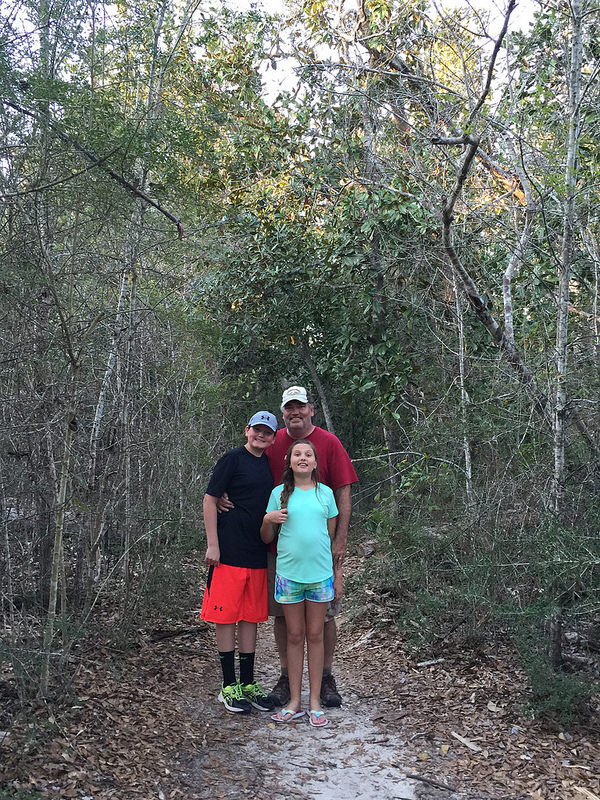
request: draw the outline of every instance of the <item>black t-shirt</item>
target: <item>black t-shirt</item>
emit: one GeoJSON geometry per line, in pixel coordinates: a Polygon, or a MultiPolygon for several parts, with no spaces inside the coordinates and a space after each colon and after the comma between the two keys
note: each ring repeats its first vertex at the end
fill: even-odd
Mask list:
{"type": "Polygon", "coordinates": [[[221,457],[215,466],[206,493],[214,497],[220,497],[225,491],[234,505],[229,511],[218,514],[217,527],[221,563],[233,566],[252,568],[265,568],[267,561],[267,548],[260,538],[260,530],[269,496],[273,486],[273,479],[266,456],[254,457],[243,445],[229,451],[221,457]]]}

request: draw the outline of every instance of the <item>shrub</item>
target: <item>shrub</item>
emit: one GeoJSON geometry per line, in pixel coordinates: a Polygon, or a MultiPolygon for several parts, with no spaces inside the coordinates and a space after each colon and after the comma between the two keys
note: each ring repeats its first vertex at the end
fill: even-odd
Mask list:
{"type": "Polygon", "coordinates": [[[0,800],[42,800],[43,796],[41,793],[7,786],[5,787],[0,787],[0,800]]]}
{"type": "Polygon", "coordinates": [[[517,652],[520,663],[528,679],[531,697],[526,709],[532,717],[550,718],[565,723],[583,719],[589,715],[591,702],[599,686],[587,676],[567,673],[553,668],[539,645],[540,637],[534,637],[532,630],[526,633],[520,631],[516,637],[517,652]]]}

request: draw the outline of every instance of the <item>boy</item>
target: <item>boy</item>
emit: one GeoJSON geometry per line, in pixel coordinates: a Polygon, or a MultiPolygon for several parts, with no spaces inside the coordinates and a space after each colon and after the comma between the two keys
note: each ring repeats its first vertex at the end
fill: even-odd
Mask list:
{"type": "Polygon", "coordinates": [[[257,624],[268,619],[267,582],[267,550],[260,538],[260,530],[268,499],[273,487],[273,479],[264,451],[273,443],[277,427],[276,417],[265,410],[253,415],[245,429],[246,444],[228,451],[215,465],[203,502],[203,510],[207,541],[205,560],[209,567],[201,614],[201,619],[216,623],[216,639],[223,676],[219,699],[230,712],[249,713],[252,706],[263,711],[271,711],[274,707],[258,683],[254,681],[254,664],[257,624]],[[217,501],[225,491],[236,505],[229,514],[217,514],[217,501]],[[236,679],[234,658],[237,631],[239,657],[239,679],[236,679]]]}

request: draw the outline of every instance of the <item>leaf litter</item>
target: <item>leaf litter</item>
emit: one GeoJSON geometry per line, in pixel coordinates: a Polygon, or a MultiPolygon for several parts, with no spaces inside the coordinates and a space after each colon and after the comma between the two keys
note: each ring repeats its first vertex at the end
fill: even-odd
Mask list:
{"type": "MultiPolygon", "coordinates": [[[[212,629],[192,615],[184,628],[138,632],[137,647],[117,661],[109,648],[93,644],[83,653],[72,687],[75,697],[62,705],[34,701],[23,716],[15,718],[0,743],[0,785],[39,792],[43,797],[100,800],[236,798],[342,800],[520,800],[525,798],[600,800],[600,731],[597,720],[566,729],[553,728],[522,716],[527,691],[509,648],[482,649],[475,660],[448,649],[442,660],[413,661],[395,629],[341,621],[335,675],[345,700],[341,709],[326,709],[331,724],[320,731],[310,727],[305,718],[289,725],[275,725],[268,714],[230,715],[216,699],[220,680],[212,629]]],[[[270,624],[259,626],[257,678],[268,689],[278,676],[270,624]]]]}

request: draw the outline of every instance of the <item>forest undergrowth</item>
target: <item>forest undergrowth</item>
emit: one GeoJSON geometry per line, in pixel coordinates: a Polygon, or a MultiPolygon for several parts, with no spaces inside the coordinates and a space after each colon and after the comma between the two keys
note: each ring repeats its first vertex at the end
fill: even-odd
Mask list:
{"type": "MultiPolygon", "coordinates": [[[[384,768],[409,777],[441,798],[597,798],[600,784],[594,764],[600,763],[597,679],[599,659],[567,626],[564,630],[564,669],[536,675],[533,665],[520,661],[518,643],[502,616],[492,619],[487,608],[444,611],[442,603],[422,603],[427,592],[434,596],[433,582],[423,585],[419,594],[396,574],[396,583],[390,582],[390,554],[377,537],[355,537],[347,563],[346,598],[335,670],[347,702],[327,732],[333,743],[339,734],[338,763],[356,763],[357,756],[341,733],[341,723],[356,719],[353,748],[369,724],[379,730],[359,746],[388,748],[385,764],[364,766],[365,778],[384,768]],[[581,681],[587,689],[584,705],[566,704],[572,681],[581,681]],[[539,686],[551,683],[554,694],[539,691],[539,686]]],[[[76,642],[54,693],[45,700],[20,698],[14,675],[4,672],[1,688],[2,726],[0,796],[3,800],[34,800],[38,798],[130,798],[279,797],[256,769],[256,754],[248,757],[248,776],[239,771],[233,783],[227,754],[238,753],[244,737],[275,736],[267,720],[254,718],[240,739],[240,729],[223,718],[223,709],[214,700],[217,677],[212,630],[198,619],[202,577],[199,555],[192,555],[179,572],[177,602],[128,626],[126,637],[119,628],[114,598],[99,605],[94,633],[76,642]]],[[[258,645],[269,681],[277,675],[269,626],[264,625],[258,645]]],[[[301,748],[296,755],[299,783],[291,795],[305,798],[301,777],[311,764],[301,748]]]]}

